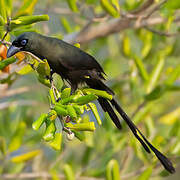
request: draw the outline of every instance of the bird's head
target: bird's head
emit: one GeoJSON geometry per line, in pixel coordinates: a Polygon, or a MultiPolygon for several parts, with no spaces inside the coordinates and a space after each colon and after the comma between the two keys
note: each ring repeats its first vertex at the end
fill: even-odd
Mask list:
{"type": "Polygon", "coordinates": [[[34,43],[34,41],[37,41],[37,37],[36,37],[38,34],[34,32],[26,32],[20,35],[13,41],[11,46],[9,48],[7,52],[7,58],[11,57],[12,56],[21,51],[26,51],[31,52],[32,47],[34,43]]]}

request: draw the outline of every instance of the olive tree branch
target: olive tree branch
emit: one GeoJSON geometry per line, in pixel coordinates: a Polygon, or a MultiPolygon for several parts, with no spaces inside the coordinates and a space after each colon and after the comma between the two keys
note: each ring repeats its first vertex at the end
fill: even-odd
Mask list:
{"type": "MultiPolygon", "coordinates": [[[[120,18],[112,19],[108,21],[103,21],[101,22],[97,25],[88,24],[88,29],[87,27],[87,23],[84,28],[78,32],[70,34],[64,36],[64,40],[68,42],[73,44],[76,43],[81,43],[79,44],[87,43],[92,40],[103,37],[108,36],[112,34],[121,32],[127,29],[136,29],[140,28],[149,27],[167,22],[167,19],[160,16],[156,15],[156,17],[151,17],[151,15],[162,7],[163,4],[167,2],[167,0],[162,1],[158,4],[154,5],[147,13],[145,11],[149,9],[153,3],[155,1],[149,0],[148,0],[144,6],[144,10],[143,11],[143,7],[133,13],[122,13],[120,18]]],[[[180,21],[179,20],[179,19],[175,18],[174,22],[180,21]]]]}

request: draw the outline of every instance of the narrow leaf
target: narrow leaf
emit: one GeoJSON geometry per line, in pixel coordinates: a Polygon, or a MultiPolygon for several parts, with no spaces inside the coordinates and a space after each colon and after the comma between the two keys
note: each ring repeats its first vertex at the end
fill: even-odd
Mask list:
{"type": "Polygon", "coordinates": [[[49,114],[42,113],[44,114],[41,114],[39,118],[34,122],[33,121],[32,127],[34,130],[38,130],[45,121],[48,115],[49,114]]]}
{"type": "Polygon", "coordinates": [[[178,119],[180,116],[180,107],[178,107],[178,108],[171,112],[163,116],[159,119],[160,122],[164,124],[170,125],[174,124],[177,119],[178,121],[178,119]]]}
{"type": "Polygon", "coordinates": [[[23,3],[23,4],[19,10],[18,11],[16,15],[17,16],[27,15],[31,15],[32,14],[34,10],[34,6],[35,6],[38,0],[24,0],[23,3]]]}
{"type": "Polygon", "coordinates": [[[14,63],[16,60],[14,57],[11,57],[2,61],[0,61],[0,70],[4,69],[4,68],[10,64],[14,63]]]}
{"type": "Polygon", "coordinates": [[[60,150],[61,149],[62,139],[62,133],[55,133],[54,138],[53,140],[49,142],[49,144],[52,148],[56,150],[60,150]]]}
{"type": "Polygon", "coordinates": [[[152,172],[152,166],[148,168],[136,179],[139,180],[146,180],[150,179],[152,172]]]}
{"type": "Polygon", "coordinates": [[[78,12],[78,9],[76,3],[77,0],[67,0],[67,2],[69,6],[70,9],[74,12],[78,12]]]}
{"type": "Polygon", "coordinates": [[[142,79],[145,81],[147,81],[149,78],[149,76],[147,72],[141,59],[135,55],[134,54],[133,58],[137,68],[140,74],[142,79]]]}
{"type": "Polygon", "coordinates": [[[54,122],[50,121],[52,122],[46,122],[46,128],[45,132],[43,136],[43,138],[45,141],[49,141],[55,138],[54,137],[54,136],[56,129],[54,122]]]}
{"type": "Polygon", "coordinates": [[[94,94],[101,97],[105,98],[109,100],[112,100],[113,96],[105,91],[99,90],[88,88],[84,89],[83,88],[83,92],[87,94],[90,93],[94,94]]]}
{"type": "Polygon", "coordinates": [[[109,14],[114,17],[119,17],[119,13],[113,6],[109,1],[110,0],[101,0],[100,3],[101,1],[101,5],[104,10],[109,14]]]}
{"type": "Polygon", "coordinates": [[[19,163],[24,162],[30,160],[35,157],[41,153],[41,150],[37,150],[33,151],[19,155],[12,158],[11,161],[15,163],[19,163]]]}
{"type": "Polygon", "coordinates": [[[120,180],[121,178],[120,179],[119,166],[117,160],[113,159],[111,160],[110,160],[106,168],[106,180],[120,180]]]}
{"type": "Polygon", "coordinates": [[[11,30],[13,30],[18,27],[21,26],[28,25],[42,21],[47,21],[49,20],[49,16],[47,15],[36,15],[32,16],[23,16],[16,18],[18,19],[14,19],[11,21],[11,25],[10,26],[11,30]]]}
{"type": "Polygon", "coordinates": [[[32,72],[33,72],[33,71],[32,67],[28,64],[23,67],[18,71],[17,70],[17,74],[24,75],[28,74],[32,72]]]}
{"type": "Polygon", "coordinates": [[[66,127],[70,127],[68,128],[79,131],[94,131],[96,129],[95,126],[94,122],[89,122],[85,123],[81,123],[77,124],[66,123],[66,127]]]}
{"type": "Polygon", "coordinates": [[[63,170],[64,168],[64,172],[65,174],[66,180],[75,180],[75,176],[71,166],[69,164],[65,164],[63,170]]]}
{"type": "Polygon", "coordinates": [[[88,104],[90,107],[96,119],[98,124],[101,125],[102,123],[101,119],[98,112],[96,105],[93,103],[88,103],[88,104]]]}
{"type": "Polygon", "coordinates": [[[154,68],[153,69],[153,70],[151,74],[148,82],[147,83],[147,92],[149,93],[155,86],[159,78],[164,65],[164,56],[160,55],[157,60],[157,62],[154,68]]]}
{"type": "Polygon", "coordinates": [[[70,96],[71,92],[71,88],[66,88],[62,91],[61,95],[61,99],[68,98],[70,96]]]}
{"type": "Polygon", "coordinates": [[[165,80],[165,84],[170,85],[172,85],[180,76],[180,64],[178,65],[173,69],[172,73],[167,76],[169,77],[165,80]]]}

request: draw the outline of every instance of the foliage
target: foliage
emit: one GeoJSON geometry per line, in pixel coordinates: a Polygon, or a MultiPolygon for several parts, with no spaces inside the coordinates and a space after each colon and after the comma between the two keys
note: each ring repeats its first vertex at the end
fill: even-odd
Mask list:
{"type": "MultiPolygon", "coordinates": [[[[40,177],[56,179],[65,177],[70,180],[90,177],[99,179],[104,177],[108,180],[125,179],[149,179],[154,178],[159,179],[169,175],[159,165],[157,159],[153,156],[145,153],[143,149],[129,131],[124,124],[121,132],[115,128],[108,115],[103,113],[95,101],[100,96],[110,99],[113,97],[105,92],[87,88],[81,88],[71,95],[71,88],[63,87],[63,82],[57,74],[53,75],[53,84],[46,78],[50,73],[47,61],[40,61],[25,53],[19,53],[12,58],[6,59],[7,46],[14,37],[26,31],[36,31],[66,40],[71,39],[80,32],[80,34],[93,26],[110,22],[115,22],[120,18],[129,17],[128,21],[132,20],[129,27],[119,33],[103,36],[104,30],[101,37],[81,44],[81,48],[95,57],[102,65],[108,76],[108,85],[115,91],[116,96],[132,119],[148,137],[154,145],[167,155],[178,167],[180,151],[180,125],[179,120],[180,110],[179,103],[180,99],[179,90],[180,64],[178,60],[179,56],[179,36],[175,36],[179,31],[177,13],[179,9],[179,1],[153,1],[153,6],[157,7],[155,17],[165,19],[162,23],[136,29],[144,16],[148,15],[149,11],[137,14],[137,10],[141,8],[146,1],[126,0],[122,1],[114,0],[101,1],[89,0],[84,1],[76,0],[47,0],[43,1],[33,0],[0,0],[0,40],[6,39],[0,42],[0,92],[0,163],[1,179],[8,179],[6,175],[27,172],[29,176],[39,174],[35,179],[40,177]],[[61,123],[65,124],[64,134],[61,123]]],[[[150,14],[146,19],[153,20],[150,14]]],[[[169,179],[176,179],[170,175],[169,179]]],[[[79,47],[78,43],[74,45],[79,47]]]]}

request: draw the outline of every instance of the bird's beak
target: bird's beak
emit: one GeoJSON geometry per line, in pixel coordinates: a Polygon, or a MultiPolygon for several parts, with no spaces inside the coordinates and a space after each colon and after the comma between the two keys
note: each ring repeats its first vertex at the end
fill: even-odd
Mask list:
{"type": "Polygon", "coordinates": [[[11,45],[8,50],[7,53],[7,58],[8,58],[14,55],[18,52],[20,52],[20,47],[18,47],[11,45]]]}

